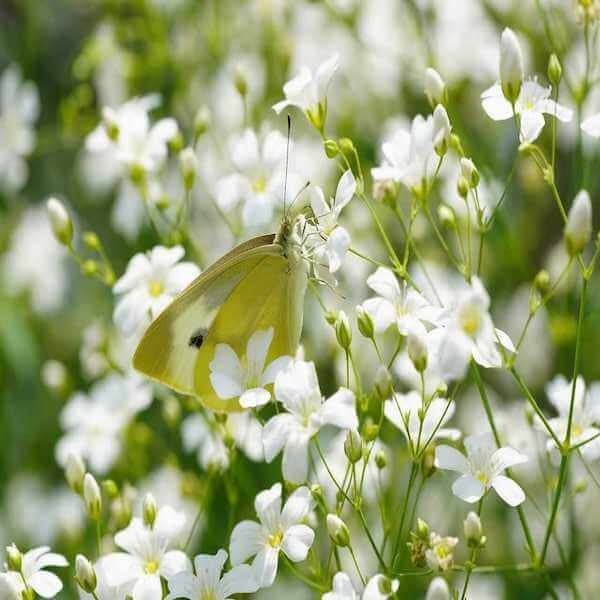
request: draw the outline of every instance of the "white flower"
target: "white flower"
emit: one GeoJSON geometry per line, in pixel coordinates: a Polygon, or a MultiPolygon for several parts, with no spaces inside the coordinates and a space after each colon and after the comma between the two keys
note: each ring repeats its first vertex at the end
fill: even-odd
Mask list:
{"type": "MultiPolygon", "coordinates": [[[[546,88],[538,84],[536,80],[526,80],[523,84],[519,95],[515,103],[515,112],[520,118],[520,142],[534,142],[542,131],[545,123],[544,114],[552,115],[563,122],[569,122],[572,118],[572,110],[557,103],[551,99],[551,86],[546,88]]],[[[500,84],[495,84],[482,93],[481,98],[483,108],[490,118],[497,121],[511,119],[513,115],[513,109],[511,103],[504,97],[500,84]]]]}
{"type": "Polygon", "coordinates": [[[227,552],[221,549],[214,555],[199,555],[195,557],[194,562],[195,574],[190,572],[181,572],[168,579],[169,593],[165,600],[185,599],[190,600],[231,600],[231,596],[235,594],[255,592],[259,587],[250,565],[240,565],[221,575],[225,563],[227,559],[227,552]]]}
{"type": "Polygon", "coordinates": [[[233,439],[237,447],[241,449],[248,458],[253,461],[259,462],[264,460],[264,454],[262,440],[262,425],[250,410],[242,412],[228,414],[225,426],[226,429],[233,439]]]}
{"type": "Polygon", "coordinates": [[[322,595],[322,600],[359,600],[359,593],[355,591],[354,587],[350,578],[345,572],[337,572],[333,578],[332,591],[322,595]]]}
{"type": "Polygon", "coordinates": [[[0,573],[0,597],[3,600],[22,600],[22,596],[21,594],[24,588],[20,575],[15,572],[0,573]]]}
{"type": "Polygon", "coordinates": [[[351,170],[347,170],[341,177],[337,185],[335,197],[328,204],[320,187],[315,187],[314,193],[311,203],[312,210],[317,222],[317,231],[326,238],[326,242],[316,249],[316,256],[326,258],[330,273],[336,272],[341,266],[343,259],[351,244],[351,236],[344,227],[338,225],[338,219],[342,210],[354,196],[356,189],[356,181],[351,170]]]}
{"type": "Polygon", "coordinates": [[[395,323],[401,335],[407,335],[411,326],[423,328],[422,322],[436,323],[441,311],[430,305],[428,301],[418,292],[404,283],[400,285],[395,275],[389,268],[379,267],[375,272],[367,278],[367,285],[378,295],[365,301],[362,306],[373,320],[376,333],[382,333],[391,325],[395,323]]]}
{"type": "Polygon", "coordinates": [[[352,391],[342,388],[325,401],[321,393],[314,364],[311,362],[295,361],[279,374],[275,382],[275,395],[277,400],[282,403],[287,412],[276,415],[267,422],[263,429],[263,439],[265,459],[269,463],[283,450],[282,470],[285,479],[293,483],[301,483],[305,481],[308,473],[308,446],[311,439],[323,426],[330,424],[343,429],[354,429],[358,427],[358,421],[355,409],[355,397],[352,391]]]}
{"type": "Polygon", "coordinates": [[[433,107],[439,104],[443,104],[446,88],[445,83],[438,71],[432,68],[427,68],[425,72],[425,79],[424,90],[430,104],[433,107]]]}
{"type": "Polygon", "coordinates": [[[103,111],[103,122],[86,138],[86,149],[91,152],[103,152],[112,149],[118,162],[129,168],[139,168],[146,172],[156,171],[161,167],[168,153],[167,143],[177,135],[178,129],[176,121],[171,118],[162,119],[151,125],[148,112],[160,105],[160,96],[155,94],[146,96],[133,98],[116,109],[105,107],[103,111]]]}
{"type": "Polygon", "coordinates": [[[269,587],[274,581],[276,576],[280,551],[292,562],[299,562],[305,559],[314,540],[314,531],[303,523],[314,505],[308,488],[301,487],[291,494],[282,509],[282,485],[278,483],[269,489],[261,492],[256,496],[255,507],[260,523],[248,520],[238,523],[234,528],[231,536],[230,549],[231,563],[238,566],[254,556],[252,564],[255,576],[261,587],[269,587]]]}
{"type": "MultiPolygon", "coordinates": [[[[571,431],[571,444],[575,445],[590,439],[599,434],[600,430],[594,423],[600,423],[600,383],[594,383],[587,389],[583,379],[580,375],[577,379],[574,398],[571,431]]],[[[572,390],[572,381],[568,381],[562,376],[557,376],[546,385],[546,393],[550,402],[559,414],[555,418],[549,419],[549,423],[559,440],[563,441],[566,437],[572,390]]],[[[585,459],[591,461],[600,457],[600,436],[589,443],[582,446],[581,451],[585,459]]],[[[556,445],[553,439],[549,437],[547,447],[549,451],[555,449],[556,445]]],[[[538,427],[545,431],[541,423],[537,423],[538,427]]]]}
{"type": "MultiPolygon", "coordinates": [[[[63,585],[60,579],[54,574],[45,570],[49,567],[67,567],[68,563],[64,556],[50,552],[50,547],[44,546],[29,551],[22,555],[22,564],[21,571],[26,585],[32,589],[37,594],[43,598],[53,598],[63,589],[63,585]]],[[[23,589],[23,582],[20,576],[11,577],[17,573],[9,571],[8,575],[5,579],[5,586],[10,589],[12,588],[23,589]],[[7,580],[12,579],[12,583],[7,580]]],[[[2,585],[0,585],[0,591],[2,591],[2,585]]]]}
{"type": "Polygon", "coordinates": [[[185,517],[168,506],[164,506],[158,512],[152,528],[146,526],[140,518],[134,517],[128,527],[115,535],[115,544],[125,551],[109,554],[104,557],[108,582],[112,586],[126,586],[133,600],[161,600],[163,596],[161,577],[168,579],[179,572],[191,570],[190,561],[184,552],[172,549],[173,542],[178,538],[185,524],[185,517]]]}
{"type": "Polygon", "coordinates": [[[319,105],[325,107],[320,110],[326,110],[327,94],[327,90],[330,82],[338,67],[338,54],[332,56],[327,60],[319,65],[314,74],[308,67],[303,67],[298,75],[284,84],[283,91],[286,99],[275,104],[273,108],[278,114],[288,106],[295,106],[304,111],[319,112],[319,105]]]}
{"type": "Polygon", "coordinates": [[[184,250],[180,245],[170,248],[155,246],[150,252],[137,254],[130,260],[122,277],[114,284],[113,291],[115,295],[121,296],[116,305],[113,316],[115,323],[125,336],[140,332],[146,326],[181,292],[200,274],[199,268],[191,262],[179,262],[184,255],[184,250]]]}
{"type": "Polygon", "coordinates": [[[280,356],[264,367],[274,335],[274,330],[272,326],[268,330],[257,331],[252,334],[247,342],[246,353],[243,357],[239,358],[231,346],[221,343],[216,345],[214,357],[209,365],[211,385],[220,399],[225,400],[239,397],[239,404],[245,408],[262,406],[269,402],[271,395],[266,386],[272,384],[279,373],[288,366],[292,359],[288,356],[280,356]]]}
{"type": "Polygon", "coordinates": [[[451,600],[450,591],[448,585],[445,580],[441,577],[435,577],[431,582],[428,588],[425,600],[451,600]]]}
{"type": "Polygon", "coordinates": [[[20,70],[16,65],[11,65],[4,71],[0,80],[0,141],[0,186],[10,191],[16,191],[22,188],[27,180],[28,168],[25,158],[33,151],[35,144],[35,135],[34,124],[39,114],[39,99],[37,90],[33,82],[23,82],[20,70]]]}
{"type": "Polygon", "coordinates": [[[429,567],[434,570],[445,571],[451,567],[453,560],[453,549],[458,543],[458,538],[449,536],[443,537],[433,531],[430,535],[429,543],[430,547],[426,550],[425,555],[426,560],[429,567]]]}
{"type": "Polygon", "coordinates": [[[495,328],[489,312],[490,298],[478,277],[472,277],[470,288],[461,293],[455,306],[445,323],[446,333],[440,351],[440,359],[445,366],[445,370],[454,374],[457,379],[463,374],[471,357],[480,365],[487,368],[500,367],[502,363],[502,357],[496,345],[500,344],[511,352],[517,352],[508,335],[500,329],[495,328]]]}
{"type": "MultiPolygon", "coordinates": [[[[269,223],[272,219],[274,208],[283,202],[282,196],[284,176],[283,172],[286,149],[286,139],[277,131],[270,131],[260,143],[257,134],[251,129],[246,129],[242,134],[234,137],[230,144],[230,156],[235,171],[218,179],[216,186],[216,199],[221,209],[227,213],[242,203],[242,221],[245,227],[257,227],[269,223]]],[[[296,187],[296,176],[292,173],[288,181],[291,187],[296,187]]]]}
{"type": "Polygon", "coordinates": [[[582,189],[576,196],[570,209],[564,231],[565,240],[569,254],[574,255],[582,251],[590,240],[592,232],[592,207],[589,193],[582,189]]]}
{"type": "Polygon", "coordinates": [[[504,96],[508,101],[515,102],[519,94],[524,75],[523,60],[521,49],[517,38],[513,31],[509,28],[505,28],[502,32],[500,46],[500,52],[499,71],[501,86],[504,96]]]}
{"type": "Polygon", "coordinates": [[[214,469],[221,470],[226,469],[229,465],[229,451],[222,438],[219,432],[217,423],[208,423],[205,417],[199,414],[192,414],[183,421],[181,427],[181,431],[183,447],[186,452],[197,451],[198,462],[205,470],[214,469]]]}
{"type": "Polygon", "coordinates": [[[434,149],[446,133],[445,128],[437,129],[442,123],[438,122],[434,123],[434,116],[430,115],[425,119],[422,115],[417,115],[412,122],[410,131],[402,130],[397,131],[390,141],[383,143],[382,150],[384,161],[382,165],[371,170],[374,181],[395,181],[400,182],[412,192],[418,194],[422,193],[427,187],[433,176],[439,158],[434,149]]]}
{"type": "Polygon", "coordinates": [[[581,125],[581,129],[586,133],[591,136],[595,138],[600,138],[600,113],[589,117],[584,120],[581,125]]]}
{"type": "Polygon", "coordinates": [[[399,580],[395,579],[391,580],[382,574],[376,574],[368,581],[362,596],[362,600],[386,600],[396,593],[399,588],[399,580]]]}
{"type": "Polygon", "coordinates": [[[65,433],[56,446],[55,452],[57,460],[62,466],[66,465],[69,455],[74,454],[86,460],[93,472],[104,475],[110,468],[118,457],[122,446],[121,434],[136,413],[148,407],[152,401],[152,389],[142,378],[135,375],[123,376],[112,374],[95,383],[87,394],[79,392],[72,396],[62,411],[60,421],[65,433]]]}
{"type": "Polygon", "coordinates": [[[96,597],[79,590],[80,598],[83,600],[107,600],[123,600],[127,595],[126,589],[122,586],[113,586],[108,583],[110,576],[109,567],[112,559],[105,560],[108,557],[102,557],[94,564],[94,568],[97,579],[97,586],[95,592],[96,597]]]}
{"type": "Polygon", "coordinates": [[[525,499],[525,495],[520,486],[511,479],[501,474],[506,468],[523,463],[528,460],[526,456],[509,447],[496,448],[492,435],[487,433],[466,438],[464,442],[467,458],[455,449],[449,446],[441,445],[436,448],[436,466],[441,469],[456,471],[463,474],[453,483],[452,490],[456,496],[469,503],[476,503],[492,486],[505,502],[511,506],[519,506],[525,499]]]}
{"type": "Polygon", "coordinates": [[[436,398],[430,402],[425,412],[422,423],[419,415],[424,408],[421,396],[415,390],[404,394],[395,393],[392,399],[385,400],[384,407],[384,413],[387,419],[402,432],[416,456],[425,446],[435,439],[442,438],[453,440],[460,439],[460,431],[443,427],[455,413],[455,403],[443,398],[436,398]]]}

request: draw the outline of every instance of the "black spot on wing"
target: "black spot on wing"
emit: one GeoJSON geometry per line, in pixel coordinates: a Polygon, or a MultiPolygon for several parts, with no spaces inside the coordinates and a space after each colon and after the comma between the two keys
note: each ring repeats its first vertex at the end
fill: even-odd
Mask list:
{"type": "Polygon", "coordinates": [[[206,330],[198,330],[191,336],[188,342],[188,347],[194,347],[198,350],[202,345],[206,334],[206,330]]]}

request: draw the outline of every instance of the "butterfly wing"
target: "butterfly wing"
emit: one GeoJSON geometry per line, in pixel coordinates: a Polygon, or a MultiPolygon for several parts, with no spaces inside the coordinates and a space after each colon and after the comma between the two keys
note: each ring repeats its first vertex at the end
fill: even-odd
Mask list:
{"type": "Polygon", "coordinates": [[[231,411],[240,409],[237,399],[221,400],[211,387],[209,366],[218,343],[229,344],[240,357],[244,355],[249,337],[256,331],[273,327],[274,335],[266,361],[282,355],[295,354],[301,330],[306,273],[302,264],[285,256],[282,246],[274,243],[274,235],[256,238],[235,248],[202,274],[158,316],[145,333],[134,355],[133,364],[138,371],[182,393],[197,396],[203,404],[217,411],[231,411]]]}

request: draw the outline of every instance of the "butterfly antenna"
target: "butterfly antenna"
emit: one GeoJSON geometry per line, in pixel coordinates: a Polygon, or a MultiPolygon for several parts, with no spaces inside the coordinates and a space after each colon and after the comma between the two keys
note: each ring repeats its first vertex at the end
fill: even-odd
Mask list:
{"type": "Polygon", "coordinates": [[[287,137],[286,156],[285,167],[283,199],[284,205],[284,219],[287,213],[286,201],[287,195],[287,185],[289,162],[290,139],[291,135],[291,117],[288,113],[287,118],[287,137]]]}
{"type": "Polygon", "coordinates": [[[294,198],[289,207],[290,211],[296,201],[303,192],[311,185],[311,181],[307,181],[303,186],[296,194],[294,198]]]}

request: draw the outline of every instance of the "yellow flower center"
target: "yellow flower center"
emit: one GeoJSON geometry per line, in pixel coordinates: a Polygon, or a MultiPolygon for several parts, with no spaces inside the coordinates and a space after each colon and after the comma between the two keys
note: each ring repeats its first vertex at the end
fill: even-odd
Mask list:
{"type": "Polygon", "coordinates": [[[260,176],[256,178],[255,178],[252,183],[252,188],[255,193],[263,193],[266,189],[266,185],[267,183],[265,178],[266,177],[260,176]]]}
{"type": "Polygon", "coordinates": [[[147,574],[155,574],[158,570],[159,566],[157,562],[155,561],[150,561],[145,564],[145,570],[147,574]]]}
{"type": "Polygon", "coordinates": [[[482,471],[478,471],[475,476],[484,486],[487,486],[488,482],[488,478],[486,474],[482,471]]]}
{"type": "Polygon", "coordinates": [[[163,293],[164,289],[162,282],[158,281],[152,281],[149,285],[149,292],[152,297],[157,297],[161,295],[163,293]]]}
{"type": "Polygon", "coordinates": [[[201,594],[199,600],[216,600],[216,596],[213,590],[205,590],[201,592],[201,594]]]}
{"type": "Polygon", "coordinates": [[[474,336],[480,328],[481,322],[480,316],[478,312],[471,309],[467,309],[461,313],[460,318],[460,323],[461,327],[466,334],[470,336],[474,336]]]}
{"type": "Polygon", "coordinates": [[[573,424],[572,429],[572,435],[575,439],[581,436],[583,432],[583,428],[579,425],[577,424],[573,424]]]}
{"type": "Polygon", "coordinates": [[[269,535],[268,538],[268,542],[271,547],[275,548],[279,548],[282,542],[283,538],[283,531],[279,531],[275,534],[269,535]]]}

